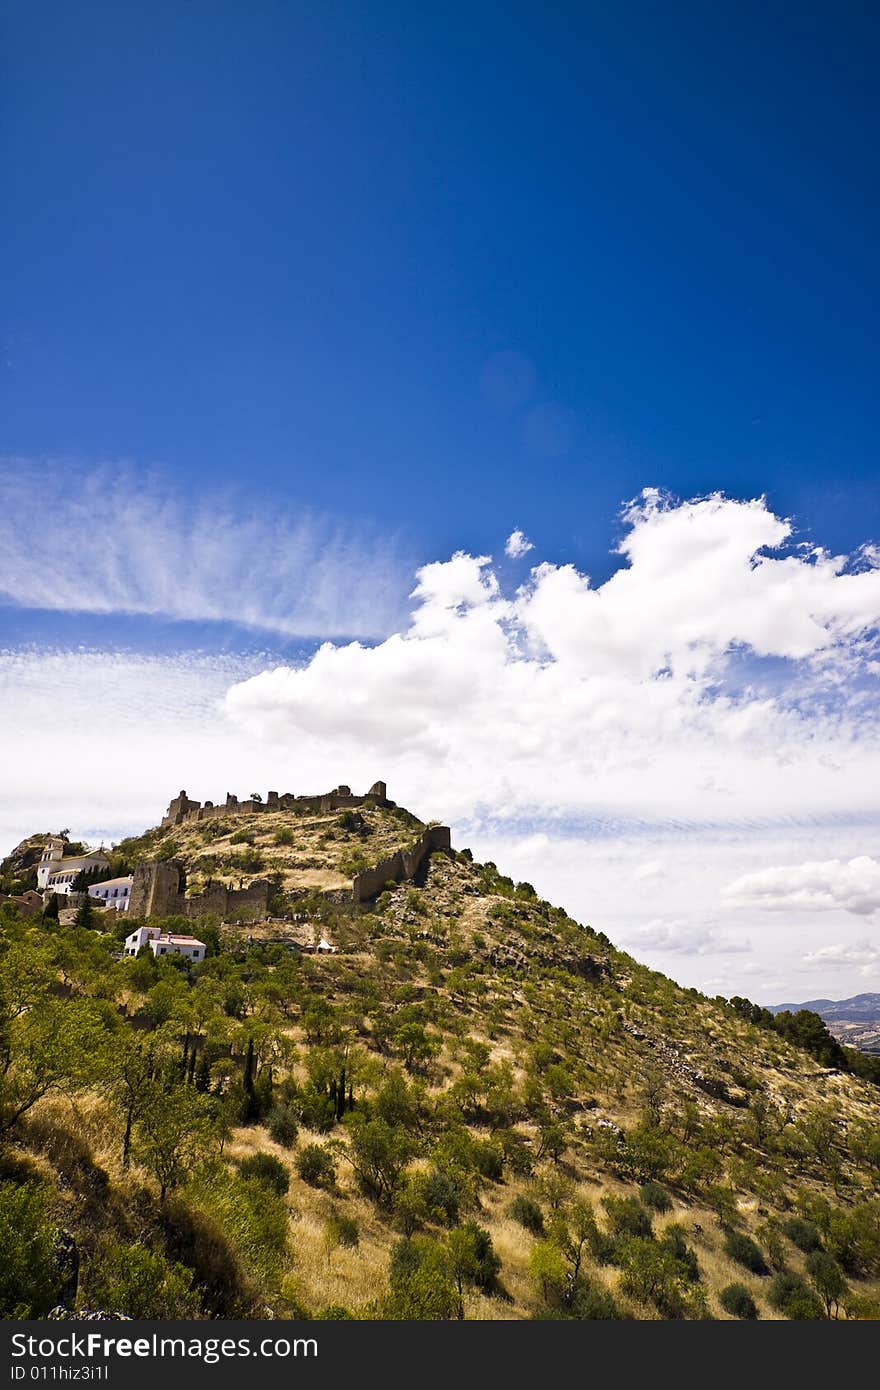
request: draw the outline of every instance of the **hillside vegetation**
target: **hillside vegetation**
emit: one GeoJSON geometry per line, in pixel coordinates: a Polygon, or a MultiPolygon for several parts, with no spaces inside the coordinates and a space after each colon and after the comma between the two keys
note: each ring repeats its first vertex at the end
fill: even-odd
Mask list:
{"type": "MultiPolygon", "coordinates": [[[[110,914],[71,928],[0,905],[0,1245],[10,1255],[0,1272],[0,1312],[44,1317],[57,1305],[154,1317],[604,1318],[875,1317],[880,1311],[880,1092],[846,1050],[827,1052],[811,1025],[772,1026],[745,1001],[711,1000],[643,967],[604,938],[466,851],[432,855],[420,882],[389,885],[373,904],[354,906],[345,893],[353,873],[416,837],[422,824],[398,807],[321,815],[263,814],[155,831],[115,847],[112,872],[127,871],[141,857],[176,857],[186,865],[189,889],[258,875],[274,880],[273,921],[259,927],[172,918],[210,945],[205,962],[119,956],[121,937],[135,925],[110,914]],[[320,957],[293,950],[293,914],[336,943],[338,955],[320,957]]],[[[21,891],[29,865],[3,865],[21,891]]]]}

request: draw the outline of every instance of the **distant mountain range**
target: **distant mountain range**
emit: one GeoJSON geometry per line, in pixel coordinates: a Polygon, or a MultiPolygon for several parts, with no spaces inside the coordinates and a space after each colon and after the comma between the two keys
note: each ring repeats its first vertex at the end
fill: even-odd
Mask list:
{"type": "Polygon", "coordinates": [[[767,1006],[771,1013],[776,1014],[785,1011],[809,1010],[818,1014],[828,1023],[837,1022],[880,1022],[880,993],[862,993],[840,1001],[825,999],[816,999],[798,1003],[785,1003],[767,1006]]]}
{"type": "Polygon", "coordinates": [[[880,1055],[880,993],[862,993],[843,1000],[818,999],[797,1003],[785,1003],[769,1007],[770,1012],[775,1014],[785,1011],[809,1010],[819,1015],[827,1025],[830,1031],[840,1042],[874,1055],[880,1055]]]}

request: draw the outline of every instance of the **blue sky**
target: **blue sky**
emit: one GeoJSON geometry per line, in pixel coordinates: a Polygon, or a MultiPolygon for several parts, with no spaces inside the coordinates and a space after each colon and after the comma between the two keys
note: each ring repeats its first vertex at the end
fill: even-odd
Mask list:
{"type": "Polygon", "coordinates": [[[607,563],[609,515],[648,482],[687,495],[717,487],[748,497],[765,491],[776,510],[797,516],[828,546],[849,548],[878,526],[876,478],[877,109],[874,62],[880,19],[868,6],[538,5],[268,4],[23,4],[7,3],[3,157],[10,218],[4,219],[6,369],[3,375],[4,452],[85,462],[123,458],[164,467],[191,487],[241,477],[268,506],[278,493],[331,511],[362,512],[416,537],[420,553],[484,547],[525,516],[547,553],[596,569],[607,563]],[[480,386],[489,358],[507,350],[530,360],[535,378],[530,397],[506,408],[480,386]],[[558,412],[562,428],[539,428],[546,407],[558,412]]]}
{"type": "MultiPolygon", "coordinates": [[[[415,570],[456,553],[494,557],[494,580],[510,600],[534,563],[573,567],[599,587],[628,559],[614,547],[653,534],[651,517],[625,520],[621,509],[647,486],[687,501],[717,492],[796,523],[782,547],[805,541],[863,564],[880,539],[877,451],[878,123],[875,62],[880,16],[865,5],[457,5],[242,3],[65,4],[6,1],[0,150],[9,215],[0,229],[4,273],[0,429],[6,519],[0,567],[0,642],[10,658],[8,728],[18,727],[22,659],[66,662],[64,681],[89,695],[93,663],[119,680],[117,703],[101,707],[100,727],[137,727],[123,661],[168,662],[164,689],[199,688],[168,710],[177,718],[281,660],[300,671],[322,640],[374,643],[407,633],[415,570]],[[535,549],[505,558],[504,539],[520,527],[535,549]]],[[[862,703],[838,741],[873,738],[875,673],[861,645],[819,690],[814,647],[795,654],[777,630],[757,649],[734,621],[712,637],[728,695],[786,689],[787,710],[827,710],[829,689],[862,703]]],[[[808,815],[835,831],[796,848],[802,864],[873,856],[880,808],[856,796],[858,829],[838,837],[841,808],[830,788],[808,815]]],[[[122,805],[86,797],[85,827],[112,835],[130,827],[149,799],[128,789],[122,805]]],[[[718,880],[793,863],[795,844],[752,842],[718,880]]],[[[874,609],[844,602],[839,585],[827,629],[863,643],[874,609]]],[[[99,749],[86,695],[73,730],[58,693],[57,718],[87,768],[99,749]]],[[[565,806],[567,829],[602,816],[617,826],[613,793],[597,806],[586,797],[565,806]]],[[[56,805],[24,796],[4,833],[9,840],[56,805]]],[[[640,807],[626,805],[631,824],[678,824],[683,808],[640,807]]],[[[429,807],[479,836],[474,799],[429,807]]],[[[764,550],[736,511],[725,512],[751,565],[764,550]]],[[[528,805],[513,787],[511,802],[544,835],[549,808],[528,805]]],[[[453,576],[444,573],[421,606],[435,613],[453,576]]],[[[319,737],[296,694],[297,739],[319,737]]],[[[693,822],[718,826],[718,807],[693,804],[693,822]]],[[[848,961],[850,985],[879,960],[848,961]]],[[[739,803],[729,817],[740,828],[756,811],[739,803]]],[[[523,836],[509,829],[507,852],[520,853],[523,836]]],[[[692,511],[694,527],[715,525],[707,512],[692,511]]],[[[643,930],[636,902],[626,929],[643,930]]],[[[303,766],[323,766],[317,743],[303,766]]],[[[779,984],[797,988],[790,963],[779,984]]]]}

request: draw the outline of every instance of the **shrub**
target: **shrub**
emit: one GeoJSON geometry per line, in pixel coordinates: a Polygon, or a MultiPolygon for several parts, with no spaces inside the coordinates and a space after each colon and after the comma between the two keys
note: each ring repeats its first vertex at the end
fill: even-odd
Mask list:
{"type": "Polygon", "coordinates": [[[636,1198],[619,1198],[610,1196],[602,1199],[602,1204],[606,1211],[610,1227],[613,1233],[620,1236],[651,1237],[653,1233],[650,1215],[636,1198]]]}
{"type": "Polygon", "coordinates": [[[292,846],[295,842],[294,832],[289,828],[282,828],[275,832],[274,841],[275,846],[286,847],[292,846]]]}
{"type": "Polygon", "coordinates": [[[341,1246],[345,1248],[356,1248],[359,1243],[359,1224],[356,1218],[350,1216],[334,1208],[327,1220],[326,1227],[326,1233],[329,1244],[341,1246]]]}
{"type": "Polygon", "coordinates": [[[799,1275],[789,1272],[776,1274],[772,1281],[768,1294],[768,1300],[773,1308],[793,1320],[815,1320],[823,1317],[823,1307],[818,1298],[799,1275]]]}
{"type": "Polygon", "coordinates": [[[757,1307],[753,1298],[746,1286],[740,1283],[731,1283],[721,1290],[719,1294],[719,1301],[723,1309],[734,1317],[746,1320],[755,1320],[759,1316],[757,1307]]]}
{"type": "Polygon", "coordinates": [[[239,1168],[240,1173],[243,1178],[259,1181],[281,1197],[288,1191],[290,1178],[286,1167],[274,1155],[263,1153],[256,1153],[241,1161],[239,1168]]]}
{"type": "Polygon", "coordinates": [[[665,1188],[653,1181],[643,1183],[639,1190],[639,1199],[645,1207],[659,1213],[665,1213],[672,1209],[672,1201],[665,1188]]]}
{"type": "MultiPolygon", "coordinates": [[[[254,1286],[266,1296],[279,1285],[284,1266],[289,1234],[289,1214],[284,1200],[262,1183],[244,1180],[221,1160],[213,1160],[200,1168],[187,1185],[179,1201],[166,1210],[166,1239],[180,1250],[180,1258],[193,1268],[193,1259],[180,1248],[197,1212],[202,1250],[196,1261],[206,1260],[210,1270],[217,1259],[222,1266],[231,1258],[239,1273],[223,1299],[251,1297],[254,1286]]],[[[214,1280],[213,1272],[205,1279],[197,1270],[197,1283],[201,1286],[214,1280]]],[[[234,1317],[250,1315],[231,1310],[225,1315],[234,1317]]],[[[225,1283],[230,1279],[231,1272],[221,1275],[225,1283]]]]}
{"type": "Polygon", "coordinates": [[[545,1304],[553,1306],[559,1304],[562,1300],[567,1274],[567,1266],[563,1255],[556,1242],[544,1238],[534,1245],[529,1256],[529,1273],[545,1304]]]}
{"type": "Polygon", "coordinates": [[[86,1266],[79,1299],[88,1307],[96,1307],[137,1319],[186,1319],[196,1317],[201,1310],[199,1296],[193,1288],[193,1271],[178,1263],[171,1264],[165,1257],[136,1242],[126,1244],[107,1238],[86,1266]]]}
{"type": "Polygon", "coordinates": [[[390,1290],[382,1305],[382,1316],[391,1320],[449,1320],[456,1317],[459,1309],[459,1293],[453,1280],[447,1253],[440,1243],[426,1237],[400,1240],[392,1249],[389,1274],[390,1290]]]}
{"type": "Polygon", "coordinates": [[[725,1233],[724,1248],[726,1254],[752,1272],[759,1275],[766,1275],[769,1271],[764,1255],[755,1242],[749,1237],[735,1231],[729,1230],[725,1233]]]}
{"type": "Polygon", "coordinates": [[[472,1154],[475,1167],[480,1174],[491,1181],[500,1182],[503,1177],[504,1156],[498,1147],[490,1141],[477,1142],[473,1145],[472,1154]]]}
{"type": "Polygon", "coordinates": [[[605,1289],[589,1280],[581,1280],[569,1305],[569,1311],[571,1318],[579,1320],[616,1320],[623,1316],[612,1295],[605,1289]]]}
{"type": "Polygon", "coordinates": [[[268,1131],[272,1139],[276,1142],[287,1148],[293,1147],[298,1137],[298,1125],[296,1117],[291,1108],[287,1106],[276,1106],[270,1111],[267,1122],[268,1131]]]}
{"type": "Polygon", "coordinates": [[[644,1237],[627,1237],[621,1241],[619,1260],[623,1271],[621,1286],[626,1293],[642,1301],[652,1303],[665,1318],[675,1318],[685,1316],[686,1307],[682,1292],[682,1283],[687,1276],[680,1263],[671,1251],[652,1239],[644,1237]]]}
{"type": "Polygon", "coordinates": [[[19,1186],[4,1180],[0,1185],[0,1249],[4,1253],[0,1262],[0,1318],[24,1318],[44,1316],[52,1307],[59,1291],[59,1273],[54,1258],[55,1231],[48,1209],[48,1192],[43,1187],[30,1183],[19,1186]]]}
{"type": "Polygon", "coordinates": [[[422,1191],[427,1209],[432,1219],[449,1226],[456,1225],[459,1215],[459,1209],[463,1194],[461,1185],[452,1173],[443,1169],[434,1169],[425,1177],[422,1191]]]}
{"type": "Polygon", "coordinates": [[[819,1249],[822,1243],[820,1233],[813,1223],[797,1216],[792,1216],[783,1223],[783,1231],[793,1243],[802,1251],[808,1254],[819,1249]]]}
{"type": "Polygon", "coordinates": [[[540,1207],[531,1197],[521,1194],[514,1199],[509,1208],[509,1215],[532,1234],[540,1237],[544,1232],[544,1218],[540,1207]]]}
{"type": "Polygon", "coordinates": [[[297,1172],[302,1179],[313,1186],[331,1186],[335,1183],[336,1175],[335,1163],[329,1151],[322,1145],[310,1143],[299,1152],[296,1159],[297,1172]]]}
{"type": "MultiPolygon", "coordinates": [[[[465,1283],[474,1285],[489,1295],[497,1290],[497,1277],[501,1267],[501,1261],[494,1249],[490,1232],[472,1221],[450,1232],[447,1244],[447,1256],[460,1296],[465,1283]]],[[[458,1312],[463,1316],[463,1305],[458,1312]]]]}
{"type": "Polygon", "coordinates": [[[687,1243],[685,1230],[679,1223],[671,1223],[663,1232],[659,1242],[661,1248],[669,1251],[680,1264],[685,1275],[692,1283],[700,1279],[699,1265],[696,1254],[692,1248],[687,1243]]]}
{"type": "Polygon", "coordinates": [[[325,1307],[315,1314],[315,1320],[354,1320],[354,1316],[344,1305],[332,1304],[325,1307]]]}

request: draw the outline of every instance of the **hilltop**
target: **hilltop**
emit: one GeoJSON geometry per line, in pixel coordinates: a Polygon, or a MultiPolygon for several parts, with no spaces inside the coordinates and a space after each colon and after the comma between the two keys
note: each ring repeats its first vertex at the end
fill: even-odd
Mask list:
{"type": "Polygon", "coordinates": [[[30,1252],[0,1292],[41,1317],[56,1303],[157,1316],[601,1317],[874,1316],[880,1311],[880,1092],[845,1049],[823,1053],[827,1037],[798,1025],[778,1033],[748,1001],[711,999],[647,969],[600,934],[461,848],[435,848],[421,820],[381,796],[346,804],[241,805],[163,825],[113,847],[109,872],[136,874],[158,861],[177,865],[184,913],[153,920],[197,933],[210,949],[204,962],[118,955],[136,914],[97,914],[91,927],[65,928],[0,906],[2,1034],[12,1062],[0,1092],[0,1127],[5,1144],[0,1218],[30,1252]],[[244,903],[239,920],[195,910],[219,886],[229,894],[255,875],[266,885],[265,907],[244,903]],[[358,897],[358,876],[392,864],[372,897],[358,897]],[[337,948],[325,957],[302,952],[303,942],[320,934],[337,948]]]}

